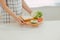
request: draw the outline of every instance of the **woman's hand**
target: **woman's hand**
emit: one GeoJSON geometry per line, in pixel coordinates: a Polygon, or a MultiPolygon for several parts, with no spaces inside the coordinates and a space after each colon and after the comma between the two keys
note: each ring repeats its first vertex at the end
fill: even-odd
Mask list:
{"type": "Polygon", "coordinates": [[[26,23],[22,17],[21,16],[17,16],[19,17],[16,17],[16,21],[20,24],[26,24],[26,23]]]}

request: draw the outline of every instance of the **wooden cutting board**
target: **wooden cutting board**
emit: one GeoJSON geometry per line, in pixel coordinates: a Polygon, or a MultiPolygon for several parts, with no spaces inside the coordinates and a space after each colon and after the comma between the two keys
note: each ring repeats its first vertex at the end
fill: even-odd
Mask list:
{"type": "Polygon", "coordinates": [[[31,20],[38,20],[33,18],[24,19],[20,16],[24,21],[26,25],[34,26],[38,26],[42,23],[43,19],[43,18],[41,18],[42,20],[39,22],[35,24],[33,24],[32,25],[31,20]]]}

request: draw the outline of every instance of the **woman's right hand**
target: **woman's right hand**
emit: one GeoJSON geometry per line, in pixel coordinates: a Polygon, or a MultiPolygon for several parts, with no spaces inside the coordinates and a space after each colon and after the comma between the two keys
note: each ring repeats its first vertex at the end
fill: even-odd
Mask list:
{"type": "Polygon", "coordinates": [[[20,16],[18,17],[16,17],[15,20],[20,24],[27,24],[23,21],[25,20],[20,16]]]}

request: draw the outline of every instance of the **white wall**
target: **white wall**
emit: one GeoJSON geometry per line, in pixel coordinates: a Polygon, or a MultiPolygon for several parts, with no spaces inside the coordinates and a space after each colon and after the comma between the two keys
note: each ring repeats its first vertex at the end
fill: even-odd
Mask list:
{"type": "Polygon", "coordinates": [[[60,0],[25,0],[25,1],[28,5],[30,7],[36,7],[47,6],[60,6],[60,0]]]}
{"type": "Polygon", "coordinates": [[[46,6],[50,5],[53,6],[54,4],[54,0],[25,0],[29,7],[35,7],[46,6]]]}
{"type": "Polygon", "coordinates": [[[55,0],[55,2],[59,2],[60,4],[60,0],[55,0]]]}

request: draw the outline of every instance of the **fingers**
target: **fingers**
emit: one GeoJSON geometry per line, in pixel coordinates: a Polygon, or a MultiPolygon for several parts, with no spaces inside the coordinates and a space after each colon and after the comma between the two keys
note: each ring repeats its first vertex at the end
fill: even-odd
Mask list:
{"type": "Polygon", "coordinates": [[[16,17],[15,20],[20,24],[27,24],[23,21],[25,20],[21,17],[16,17]]]}
{"type": "Polygon", "coordinates": [[[16,18],[16,21],[20,24],[24,24],[24,20],[23,22],[20,18],[16,18]]]}

